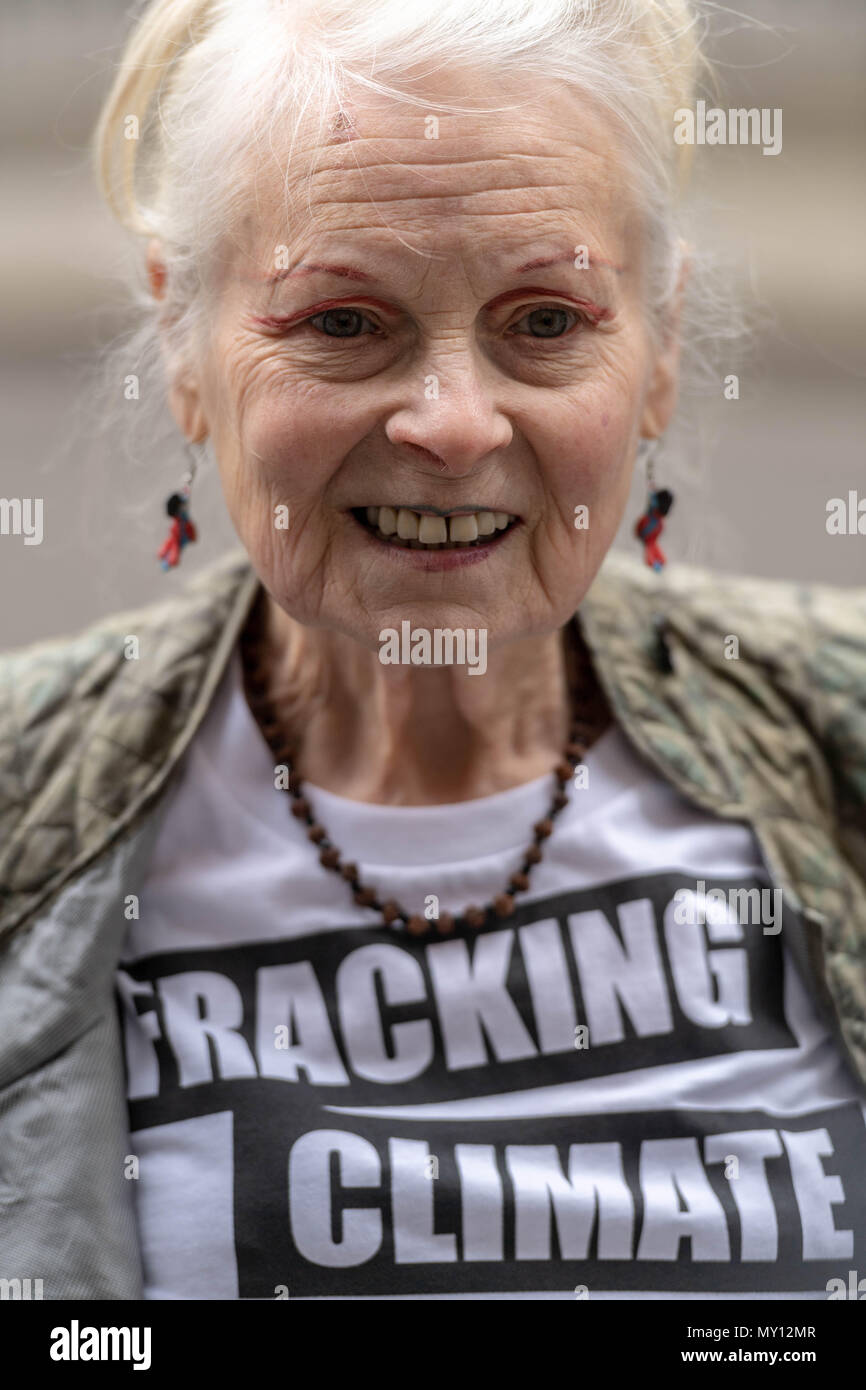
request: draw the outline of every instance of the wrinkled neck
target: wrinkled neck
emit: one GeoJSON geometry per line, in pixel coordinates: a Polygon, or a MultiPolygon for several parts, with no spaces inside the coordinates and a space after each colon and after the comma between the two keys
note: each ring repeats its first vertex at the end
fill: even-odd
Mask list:
{"type": "Polygon", "coordinates": [[[383,664],[378,654],[343,634],[300,626],[267,596],[261,616],[261,642],[270,700],[295,754],[295,765],[304,780],[348,798],[370,803],[404,805],[442,804],[490,795],[547,774],[560,757],[568,736],[570,705],[564,631],[535,636],[485,651],[485,671],[474,674],[470,664],[435,665],[383,664]]]}

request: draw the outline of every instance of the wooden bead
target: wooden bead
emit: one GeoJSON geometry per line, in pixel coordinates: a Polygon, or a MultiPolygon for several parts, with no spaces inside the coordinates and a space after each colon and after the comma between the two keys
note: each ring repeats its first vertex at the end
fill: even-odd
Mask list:
{"type": "MultiPolygon", "coordinates": [[[[419,914],[407,915],[393,898],[380,903],[374,889],[360,885],[358,865],[341,862],[340,851],[329,843],[325,827],[312,821],[312,806],[302,795],[302,779],[293,767],[296,751],[277,716],[275,705],[267,696],[270,675],[260,657],[260,647],[257,635],[249,630],[241,636],[244,684],[248,702],[262,734],[278,763],[288,769],[288,789],[292,798],[291,812],[296,818],[308,821],[308,839],[320,847],[319,860],[323,867],[338,871],[353,890],[354,901],[360,906],[378,911],[386,925],[404,921],[409,933],[420,938],[434,931],[434,922],[419,914]]],[[[554,826],[552,817],[568,804],[569,798],[565,789],[574,776],[575,766],[583,760],[589,742],[598,731],[602,707],[595,698],[578,698],[564,754],[553,770],[560,787],[551,800],[551,813],[533,826],[535,842],[526,849],[522,868],[509,879],[508,890],[497,895],[489,908],[466,907],[461,922],[476,931],[486,926],[490,910],[500,919],[510,917],[515,909],[515,894],[529,889],[529,869],[543,859],[539,842],[551,836],[554,826]]],[[[453,914],[444,912],[435,920],[435,931],[442,937],[454,932],[456,920],[453,914]]],[[[589,674],[586,680],[592,694],[592,682],[589,674]]]]}

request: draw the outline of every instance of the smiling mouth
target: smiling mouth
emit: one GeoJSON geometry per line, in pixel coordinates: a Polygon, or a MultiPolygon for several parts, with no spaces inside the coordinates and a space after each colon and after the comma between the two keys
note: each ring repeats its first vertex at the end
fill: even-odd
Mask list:
{"type": "Polygon", "coordinates": [[[429,551],[463,550],[482,547],[499,538],[520,522],[518,517],[509,513],[484,510],[455,512],[445,515],[403,507],[369,506],[351,509],[354,518],[378,539],[396,546],[429,551]]]}

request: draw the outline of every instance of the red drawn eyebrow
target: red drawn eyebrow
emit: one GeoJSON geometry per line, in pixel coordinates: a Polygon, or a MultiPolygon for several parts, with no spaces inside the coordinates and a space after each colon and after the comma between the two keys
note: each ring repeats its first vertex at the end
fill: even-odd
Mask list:
{"type": "Polygon", "coordinates": [[[307,262],[301,264],[293,270],[284,269],[264,278],[266,284],[275,284],[287,279],[303,277],[318,272],[322,272],[357,281],[370,282],[374,277],[354,267],[338,264],[318,262],[307,262]]]}
{"type": "MultiPolygon", "coordinates": [[[[286,269],[281,270],[264,278],[266,284],[277,284],[287,279],[304,277],[318,272],[325,273],[360,282],[371,282],[375,277],[357,268],[343,264],[321,262],[302,262],[292,270],[286,269]]],[[[537,258],[516,267],[513,273],[520,274],[534,270],[564,264],[573,264],[574,258],[572,254],[557,256],[537,258]]],[[[620,273],[623,268],[593,255],[590,265],[606,267],[620,273]]]]}
{"type": "MultiPolygon", "coordinates": [[[[515,268],[514,273],[518,274],[562,264],[574,264],[574,253],[550,257],[544,257],[529,261],[515,268]]],[[[623,267],[594,255],[589,256],[590,267],[600,266],[611,269],[618,273],[622,273],[623,267]]]]}

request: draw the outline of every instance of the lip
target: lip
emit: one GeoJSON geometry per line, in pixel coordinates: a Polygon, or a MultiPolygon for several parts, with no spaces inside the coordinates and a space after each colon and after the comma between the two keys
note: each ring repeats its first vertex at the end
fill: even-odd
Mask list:
{"type": "Polygon", "coordinates": [[[377,553],[398,563],[407,564],[414,569],[429,572],[439,572],[457,569],[483,562],[490,558],[523,523],[519,520],[507,530],[496,533],[482,543],[467,549],[434,551],[415,550],[407,546],[399,546],[380,539],[353,516],[351,511],[347,513],[354,528],[377,553]]]}
{"type": "MultiPolygon", "coordinates": [[[[506,511],[507,509],[499,507],[491,507],[483,505],[472,505],[455,508],[440,509],[429,505],[404,504],[406,509],[419,513],[446,518],[453,516],[469,515],[487,511],[506,511]]],[[[393,510],[401,510],[396,506],[393,510]]]]}

